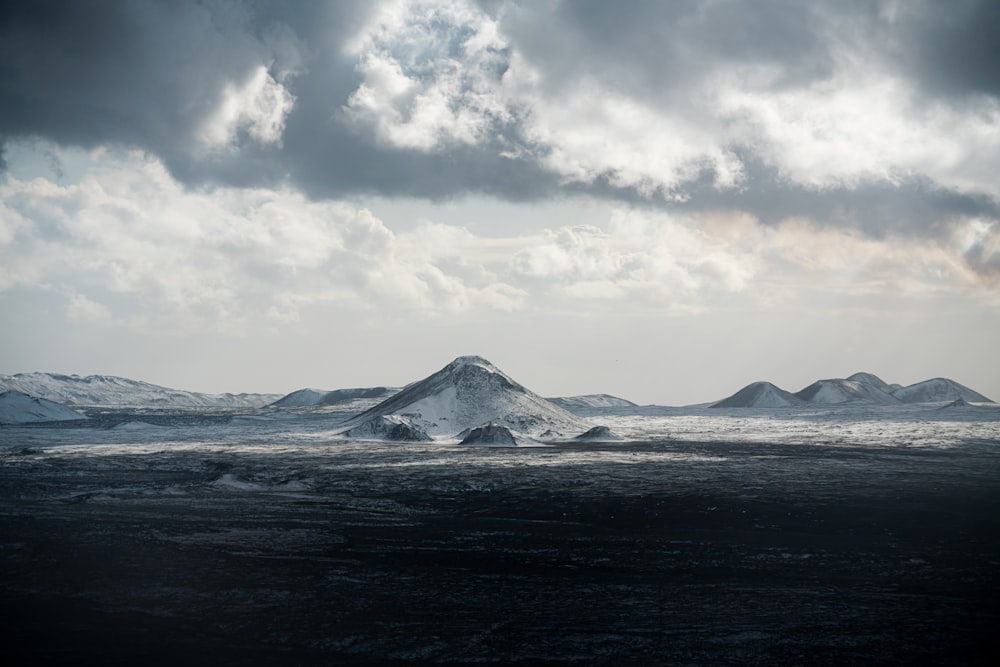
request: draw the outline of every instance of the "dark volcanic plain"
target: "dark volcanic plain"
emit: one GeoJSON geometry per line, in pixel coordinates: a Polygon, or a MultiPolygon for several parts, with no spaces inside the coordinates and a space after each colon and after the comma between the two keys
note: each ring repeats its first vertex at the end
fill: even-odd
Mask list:
{"type": "Polygon", "coordinates": [[[0,587],[4,652],[18,664],[450,665],[482,663],[572,665],[667,664],[1000,664],[1000,444],[977,440],[946,448],[657,441],[531,449],[333,443],[317,434],[309,443],[240,446],[238,433],[217,443],[200,437],[151,445],[106,447],[49,447],[65,429],[0,429],[0,587]]]}

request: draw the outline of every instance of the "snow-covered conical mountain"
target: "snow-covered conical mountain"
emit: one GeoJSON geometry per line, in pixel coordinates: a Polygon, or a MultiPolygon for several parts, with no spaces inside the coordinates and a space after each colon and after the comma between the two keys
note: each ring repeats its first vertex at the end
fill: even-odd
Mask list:
{"type": "Polygon", "coordinates": [[[842,379],[827,379],[818,381],[794,394],[798,398],[814,404],[837,404],[854,402],[873,403],[888,405],[900,404],[900,401],[891,394],[879,388],[879,384],[890,387],[875,376],[870,376],[874,381],[868,378],[862,380],[842,379]]]}
{"type": "Polygon", "coordinates": [[[762,408],[789,407],[805,405],[806,403],[794,395],[781,389],[769,382],[762,381],[751,383],[731,396],[710,406],[712,408],[762,408]]]}
{"type": "Polygon", "coordinates": [[[172,389],[143,382],[115,376],[97,375],[82,376],[35,372],[0,377],[0,390],[12,390],[64,404],[93,407],[176,408],[208,407],[213,408],[259,408],[275,400],[279,396],[268,394],[209,394],[172,389]]]}
{"type": "Polygon", "coordinates": [[[42,398],[34,397],[18,391],[6,391],[0,394],[0,423],[6,424],[78,420],[87,419],[87,417],[65,405],[42,398]]]}
{"type": "Polygon", "coordinates": [[[456,359],[439,371],[406,387],[386,400],[345,423],[345,432],[371,420],[391,415],[407,419],[410,424],[432,435],[449,436],[492,422],[518,433],[533,435],[547,430],[572,435],[588,430],[591,425],[517,383],[484,358],[476,356],[464,356],[456,359]]]}
{"type": "Polygon", "coordinates": [[[990,399],[959,383],[946,378],[934,378],[898,389],[893,394],[896,398],[905,403],[919,403],[953,401],[959,399],[969,402],[992,402],[990,399]]]}

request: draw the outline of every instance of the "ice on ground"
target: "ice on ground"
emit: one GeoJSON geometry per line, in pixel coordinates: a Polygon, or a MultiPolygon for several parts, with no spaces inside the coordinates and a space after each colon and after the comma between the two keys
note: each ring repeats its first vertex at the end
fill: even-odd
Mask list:
{"type": "Polygon", "coordinates": [[[112,426],[110,430],[121,432],[140,432],[161,430],[163,427],[148,422],[140,421],[126,421],[112,426]]]}
{"type": "Polygon", "coordinates": [[[232,418],[233,422],[247,421],[251,422],[258,421],[270,421],[293,420],[299,419],[299,415],[282,410],[269,412],[252,415],[239,415],[232,418]]]}

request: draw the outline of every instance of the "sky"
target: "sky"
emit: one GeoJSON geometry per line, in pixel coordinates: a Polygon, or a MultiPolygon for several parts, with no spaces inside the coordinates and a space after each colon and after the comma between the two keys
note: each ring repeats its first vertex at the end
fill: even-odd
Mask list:
{"type": "Polygon", "coordinates": [[[902,385],[944,375],[1000,401],[1000,31],[1000,3],[989,1],[533,1],[482,0],[306,3],[160,0],[40,1],[0,5],[0,374],[35,371],[119,375],[191,391],[271,392],[411,383],[458,357],[477,353],[543,396],[611,393],[641,403],[680,405],[720,399],[753,381],[768,380],[794,392],[819,379],[867,371],[902,385]]]}

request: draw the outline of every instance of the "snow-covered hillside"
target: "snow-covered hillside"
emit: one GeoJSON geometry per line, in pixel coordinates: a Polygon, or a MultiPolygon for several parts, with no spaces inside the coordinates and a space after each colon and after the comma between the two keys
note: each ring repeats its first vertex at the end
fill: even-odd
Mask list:
{"type": "Polygon", "coordinates": [[[636,403],[608,394],[593,394],[579,396],[547,398],[549,401],[567,410],[572,411],[575,409],[596,409],[605,408],[636,407],[636,403]]]}
{"type": "Polygon", "coordinates": [[[306,407],[329,406],[343,406],[359,412],[370,408],[386,398],[398,392],[399,388],[384,387],[377,387],[340,389],[334,390],[302,389],[291,393],[272,403],[270,407],[306,407]]]}
{"type": "Polygon", "coordinates": [[[916,403],[954,401],[960,399],[969,402],[992,402],[990,399],[955,381],[944,378],[935,378],[897,389],[893,395],[904,403],[916,403]]]}
{"type": "Polygon", "coordinates": [[[899,404],[901,401],[879,387],[883,386],[890,387],[875,376],[868,376],[873,379],[864,378],[856,380],[846,379],[827,379],[818,381],[794,394],[797,398],[816,404],[837,404],[855,402],[873,403],[887,405],[899,404]]]}
{"type": "Polygon", "coordinates": [[[11,390],[69,405],[93,407],[166,408],[257,408],[269,404],[280,396],[272,394],[209,394],[172,389],[144,382],[114,376],[98,375],[82,376],[35,372],[10,375],[0,375],[0,390],[11,390]]]}
{"type": "Polygon", "coordinates": [[[804,401],[768,382],[762,381],[752,383],[741,389],[729,397],[710,406],[714,408],[767,408],[790,407],[805,405],[804,401]]]}
{"type": "Polygon", "coordinates": [[[306,407],[318,405],[322,399],[330,391],[310,388],[305,388],[290,393],[271,403],[268,407],[279,407],[283,408],[292,407],[306,407]]]}
{"type": "Polygon", "coordinates": [[[793,394],[785,391],[768,382],[757,382],[747,386],[728,398],[709,407],[784,407],[818,405],[871,405],[898,406],[903,404],[940,403],[961,399],[973,403],[990,403],[990,399],[952,380],[939,377],[904,387],[900,385],[887,383],[872,373],[855,373],[848,378],[820,380],[793,394]]]}
{"type": "Polygon", "coordinates": [[[859,372],[851,375],[846,378],[847,380],[859,382],[888,394],[891,394],[902,387],[902,385],[896,384],[889,384],[876,375],[865,372],[859,372]]]}
{"type": "Polygon", "coordinates": [[[62,404],[41,398],[33,397],[17,391],[10,390],[0,393],[0,423],[7,424],[76,420],[87,419],[84,415],[62,404]]]}
{"type": "Polygon", "coordinates": [[[465,356],[456,359],[439,371],[405,388],[376,406],[345,423],[346,432],[367,422],[391,415],[403,418],[414,427],[432,435],[453,436],[467,429],[472,429],[491,422],[520,434],[533,435],[547,431],[573,436],[589,429],[591,425],[525,388],[503,373],[487,360],[476,356],[465,356]]]}

